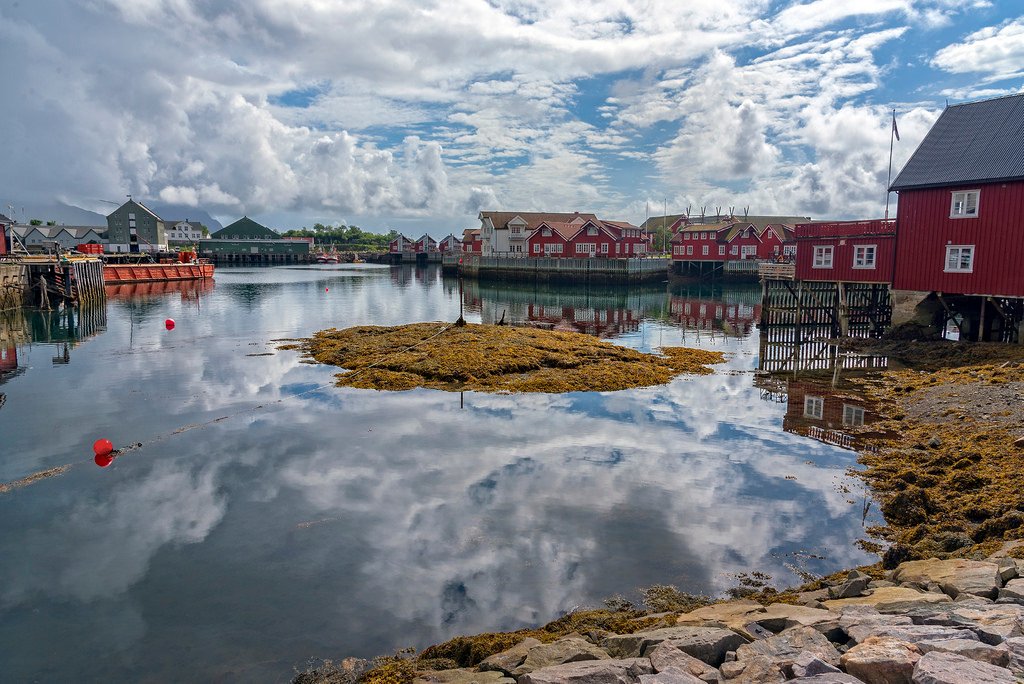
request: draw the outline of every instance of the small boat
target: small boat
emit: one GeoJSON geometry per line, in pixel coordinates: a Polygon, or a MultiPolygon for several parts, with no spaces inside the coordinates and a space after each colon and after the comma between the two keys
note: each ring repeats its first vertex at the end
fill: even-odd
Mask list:
{"type": "Polygon", "coordinates": [[[339,258],[336,254],[326,253],[320,253],[316,258],[316,262],[322,264],[336,264],[340,262],[339,258]]]}
{"type": "Polygon", "coordinates": [[[352,262],[353,263],[365,263],[365,260],[359,257],[360,256],[355,256],[352,262]]]}

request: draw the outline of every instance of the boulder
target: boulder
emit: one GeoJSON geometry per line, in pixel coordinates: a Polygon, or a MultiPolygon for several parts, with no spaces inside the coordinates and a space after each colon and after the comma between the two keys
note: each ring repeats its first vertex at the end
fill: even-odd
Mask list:
{"type": "Polygon", "coordinates": [[[1018,675],[1024,675],[1024,637],[1013,637],[1006,640],[1005,644],[1008,648],[1010,656],[1010,661],[1008,665],[1009,669],[1018,675]]]}
{"type": "Polygon", "coordinates": [[[867,575],[858,571],[854,570],[848,574],[846,581],[839,585],[829,588],[829,599],[841,599],[859,596],[863,594],[868,588],[871,578],[867,575]]]}
{"type": "Polygon", "coordinates": [[[573,662],[611,659],[607,652],[578,636],[568,636],[551,643],[535,646],[529,649],[525,658],[511,673],[515,676],[522,675],[539,669],[573,662]]]}
{"type": "Polygon", "coordinates": [[[723,664],[721,671],[727,684],[773,684],[785,681],[785,676],[776,664],[766,657],[757,655],[747,659],[723,664]]]}
{"type": "Polygon", "coordinates": [[[980,662],[984,662],[1001,667],[1007,667],[1010,662],[1010,650],[1006,644],[1001,644],[997,646],[988,645],[975,639],[947,639],[949,640],[925,641],[916,643],[923,653],[937,651],[957,654],[980,662]]]}
{"type": "Polygon", "coordinates": [[[870,637],[862,643],[855,646],[842,655],[840,665],[849,674],[868,684],[904,684],[910,682],[916,663],[921,657],[920,651],[916,646],[892,637],[870,637]]]}
{"type": "Polygon", "coordinates": [[[963,684],[968,683],[1015,684],[1016,679],[1008,669],[973,660],[960,655],[938,651],[933,651],[920,658],[914,669],[912,680],[913,684],[963,684]]]}
{"type": "Polygon", "coordinates": [[[498,672],[492,671],[480,672],[469,669],[454,669],[422,673],[414,680],[414,684],[514,684],[515,680],[498,672]]]}
{"type": "Polygon", "coordinates": [[[825,674],[796,678],[787,682],[787,684],[865,684],[862,680],[845,673],[825,673],[825,674]]]}
{"type": "Polygon", "coordinates": [[[966,628],[936,625],[886,625],[874,623],[865,623],[853,626],[846,630],[850,638],[858,643],[862,643],[871,637],[876,636],[892,637],[907,642],[917,644],[923,641],[933,641],[955,639],[961,639],[978,641],[976,634],[972,631],[966,628]]]}
{"type": "Polygon", "coordinates": [[[864,605],[871,606],[882,612],[887,611],[898,611],[905,610],[917,603],[946,603],[952,600],[944,594],[924,592],[905,587],[882,587],[871,591],[869,595],[860,597],[831,600],[823,602],[825,607],[830,610],[837,611],[845,606],[854,605],[864,605]]]}
{"type": "Polygon", "coordinates": [[[659,644],[649,653],[649,658],[656,673],[660,673],[669,669],[675,669],[680,670],[699,678],[704,679],[718,674],[716,668],[676,648],[670,640],[659,644]]]}
{"type": "Polygon", "coordinates": [[[792,662],[789,674],[795,678],[810,677],[821,674],[834,673],[842,672],[836,667],[810,654],[802,654],[792,662]]]}
{"type": "Polygon", "coordinates": [[[743,625],[755,621],[758,614],[764,613],[766,609],[760,604],[754,601],[746,600],[739,600],[726,603],[721,603],[703,607],[681,615],[677,619],[677,625],[696,625],[701,626],[712,622],[731,627],[735,625],[743,625]]]}
{"type": "Polygon", "coordinates": [[[518,684],[639,684],[640,675],[653,674],[653,669],[649,660],[645,658],[628,658],[628,659],[575,662],[543,668],[520,676],[517,680],[518,684]]]}
{"type": "Polygon", "coordinates": [[[790,628],[801,626],[813,627],[827,636],[831,636],[839,627],[838,616],[831,611],[803,606],[777,603],[767,607],[766,611],[756,617],[756,623],[768,630],[776,634],[790,628]]]}
{"type": "Polygon", "coordinates": [[[893,580],[897,582],[907,582],[923,585],[933,582],[939,585],[946,594],[955,597],[961,593],[966,593],[995,599],[1001,584],[999,577],[1000,570],[996,563],[963,559],[953,559],[941,560],[933,558],[928,560],[910,561],[901,564],[894,573],[893,580]]]}
{"type": "Polygon", "coordinates": [[[1019,573],[1015,559],[1008,557],[1001,557],[994,560],[997,565],[1000,580],[1005,584],[1019,577],[1019,573]]]}
{"type": "Polygon", "coordinates": [[[706,682],[689,673],[675,668],[669,668],[656,674],[646,674],[639,677],[640,684],[706,684],[706,682]]]}
{"type": "Polygon", "coordinates": [[[998,590],[998,599],[1012,599],[1016,601],[1024,600],[1024,579],[1011,579],[1003,587],[998,590]]]}
{"type": "Polygon", "coordinates": [[[965,627],[976,633],[980,640],[991,645],[996,645],[1012,637],[1024,636],[1021,630],[1021,622],[1024,618],[1024,606],[996,604],[985,605],[963,604],[951,604],[942,606],[919,606],[908,614],[917,624],[930,624],[965,627]]]}
{"type": "Polygon", "coordinates": [[[725,653],[736,649],[746,641],[732,630],[716,627],[701,627],[679,626],[628,635],[615,635],[602,641],[601,646],[614,658],[646,656],[652,652],[657,645],[665,641],[670,641],[675,648],[716,667],[724,661],[725,653]]]}
{"type": "Polygon", "coordinates": [[[500,653],[494,654],[483,660],[479,665],[479,669],[485,671],[496,671],[510,674],[525,660],[529,649],[543,645],[540,641],[531,637],[527,637],[511,648],[500,653]]]}
{"type": "Polygon", "coordinates": [[[810,656],[817,658],[830,665],[838,665],[841,655],[823,634],[810,627],[796,627],[769,638],[742,645],[736,651],[737,661],[741,662],[759,656],[765,657],[784,673],[791,674],[794,662],[801,657],[810,656]]]}

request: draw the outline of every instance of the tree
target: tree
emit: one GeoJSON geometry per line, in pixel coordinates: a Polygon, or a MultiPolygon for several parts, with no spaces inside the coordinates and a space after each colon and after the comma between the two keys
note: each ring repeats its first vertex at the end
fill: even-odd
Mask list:
{"type": "Polygon", "coordinates": [[[46,226],[57,226],[56,221],[51,220],[47,220],[49,221],[46,221],[46,226]]]}
{"type": "Polygon", "coordinates": [[[32,226],[38,226],[42,225],[42,221],[38,219],[31,219],[29,223],[32,226]]]}

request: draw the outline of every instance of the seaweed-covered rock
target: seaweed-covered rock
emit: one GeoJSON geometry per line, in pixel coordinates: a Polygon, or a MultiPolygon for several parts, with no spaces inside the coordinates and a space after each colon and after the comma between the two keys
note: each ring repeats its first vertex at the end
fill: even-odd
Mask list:
{"type": "Polygon", "coordinates": [[[610,659],[609,653],[579,637],[569,636],[550,643],[536,646],[529,649],[523,661],[512,671],[512,675],[519,676],[543,668],[573,662],[610,659]]]}
{"type": "Polygon", "coordinates": [[[492,671],[482,672],[470,669],[453,669],[422,673],[413,680],[414,684],[513,684],[515,680],[500,673],[492,671]]]}
{"type": "Polygon", "coordinates": [[[524,639],[510,649],[487,657],[480,663],[479,668],[484,671],[497,671],[511,674],[526,658],[528,653],[531,649],[543,645],[540,641],[531,637],[524,639]]]}

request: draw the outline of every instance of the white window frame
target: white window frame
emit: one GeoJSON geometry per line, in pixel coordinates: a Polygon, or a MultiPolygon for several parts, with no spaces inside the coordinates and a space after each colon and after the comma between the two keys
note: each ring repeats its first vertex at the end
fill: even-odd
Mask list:
{"type": "Polygon", "coordinates": [[[702,245],[702,255],[704,256],[708,256],[709,254],[709,247],[708,245],[704,245],[703,247],[702,245]]]}
{"type": "Polygon", "coordinates": [[[834,246],[830,245],[815,245],[814,247],[812,267],[816,269],[832,269],[834,260],[834,246]]]}
{"type": "Polygon", "coordinates": [[[536,255],[537,254],[541,253],[542,249],[542,248],[540,243],[535,243],[533,246],[533,251],[536,255]]]}
{"type": "Polygon", "coordinates": [[[601,254],[608,254],[609,252],[609,247],[608,243],[601,243],[600,250],[601,254]]]}
{"type": "Polygon", "coordinates": [[[967,218],[978,218],[980,199],[980,190],[976,189],[974,190],[964,190],[951,192],[950,218],[956,219],[967,218]]]}
{"type": "Polygon", "coordinates": [[[739,250],[737,245],[732,245],[730,248],[730,254],[734,256],[739,254],[739,250]]]}
{"type": "Polygon", "coordinates": [[[757,245],[745,245],[741,247],[741,255],[744,257],[752,256],[756,256],[757,250],[757,245]]]}
{"type": "Polygon", "coordinates": [[[843,417],[842,421],[844,426],[863,426],[865,411],[863,407],[849,404],[843,404],[843,417]]]}
{"type": "Polygon", "coordinates": [[[854,245],[854,250],[852,269],[863,269],[872,270],[876,268],[877,254],[877,245],[873,244],[869,245],[854,245]],[[870,250],[870,261],[867,260],[868,250],[870,250]]]}
{"type": "Polygon", "coordinates": [[[975,245],[947,245],[945,255],[944,272],[951,273],[972,273],[974,264],[974,255],[975,245]],[[964,257],[966,253],[967,261],[966,268],[964,265],[964,257]],[[951,267],[951,260],[955,260],[956,264],[951,267]]]}
{"type": "Polygon", "coordinates": [[[824,413],[824,401],[823,397],[811,395],[805,395],[804,400],[804,417],[821,420],[824,413]]]}
{"type": "Polygon", "coordinates": [[[726,246],[724,245],[719,245],[718,252],[719,256],[724,256],[726,253],[726,246]]]}
{"type": "Polygon", "coordinates": [[[688,256],[693,254],[693,247],[692,245],[688,245],[687,248],[687,254],[688,256]]]}

